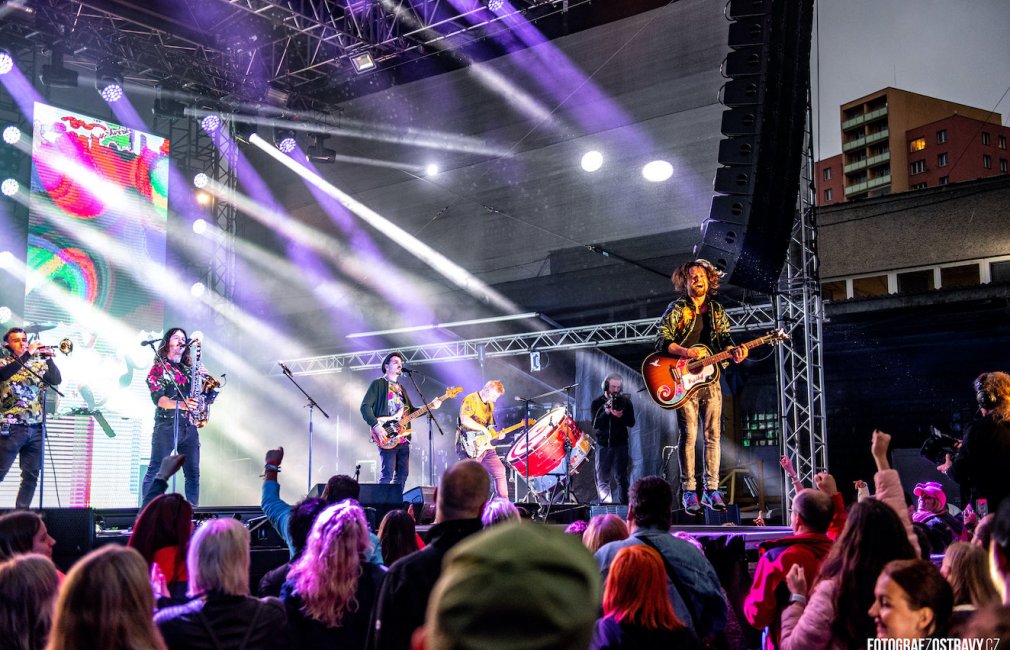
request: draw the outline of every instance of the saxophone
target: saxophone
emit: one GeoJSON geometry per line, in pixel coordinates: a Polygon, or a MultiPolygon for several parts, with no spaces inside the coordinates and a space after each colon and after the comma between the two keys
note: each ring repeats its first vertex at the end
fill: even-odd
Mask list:
{"type": "MultiPolygon", "coordinates": [[[[195,402],[196,407],[187,411],[187,416],[191,424],[201,428],[206,425],[209,419],[209,407],[205,393],[205,379],[201,372],[201,362],[202,348],[200,340],[195,340],[191,347],[191,358],[192,364],[191,368],[189,398],[195,402]]],[[[207,376],[207,381],[220,385],[215,378],[207,376]]]]}

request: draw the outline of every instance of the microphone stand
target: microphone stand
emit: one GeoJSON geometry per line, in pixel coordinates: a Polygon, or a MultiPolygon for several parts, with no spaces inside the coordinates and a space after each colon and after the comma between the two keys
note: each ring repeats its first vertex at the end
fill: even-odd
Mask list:
{"type": "Polygon", "coordinates": [[[41,442],[40,450],[41,456],[40,468],[38,477],[39,499],[39,509],[43,509],[44,497],[44,466],[46,445],[48,440],[47,430],[46,392],[49,387],[60,397],[66,396],[54,386],[49,385],[45,378],[30,368],[23,362],[19,356],[11,354],[11,356],[20,367],[37,379],[40,387],[39,397],[42,413],[42,419],[40,424],[41,442]]]}
{"type": "MultiPolygon", "coordinates": [[[[174,372],[174,368],[167,357],[162,355],[154,345],[161,340],[152,340],[146,343],[151,348],[155,355],[157,362],[162,362],[167,372],[163,374],[168,377],[175,389],[176,395],[180,396],[183,400],[188,399],[175,379],[174,372]]],[[[179,399],[175,399],[173,414],[173,446],[172,455],[178,455],[179,427],[179,399]]],[[[176,482],[177,478],[177,472],[172,477],[172,491],[175,492],[177,488],[176,482]]],[[[188,342],[182,354],[185,355],[188,351],[189,345],[188,342]]],[[[160,463],[162,459],[152,459],[150,461],[160,463]]],[[[182,356],[179,361],[182,362],[182,356]]]]}
{"type": "MultiPolygon", "coordinates": [[[[530,397],[515,396],[515,400],[524,402],[525,406],[524,429],[523,428],[525,462],[524,467],[524,479],[526,483],[528,491],[524,498],[524,502],[528,502],[527,500],[531,494],[535,494],[529,482],[529,457],[530,453],[529,444],[529,420],[530,404],[535,401],[570,389],[579,385],[575,384],[553,390],[537,395],[530,397]]],[[[539,497],[533,496],[535,500],[539,501],[539,497]]],[[[568,451],[566,449],[566,465],[568,451]]]]}
{"type": "Polygon", "coordinates": [[[309,409],[308,426],[308,461],[307,494],[311,491],[312,487],[313,455],[313,412],[316,407],[328,420],[330,417],[322,407],[301,387],[285,364],[278,362],[281,368],[283,373],[290,381],[305,397],[308,401],[306,405],[309,409]]]}
{"type": "MultiPolygon", "coordinates": [[[[433,440],[432,422],[439,431],[440,435],[444,436],[444,432],[438,422],[433,415],[432,409],[428,409],[426,416],[428,420],[428,449],[429,471],[429,486],[436,486],[435,479],[433,440]]],[[[404,372],[410,380],[411,383],[422,400],[422,404],[426,405],[429,404],[413,376],[415,370],[405,370],[404,372]]]]}

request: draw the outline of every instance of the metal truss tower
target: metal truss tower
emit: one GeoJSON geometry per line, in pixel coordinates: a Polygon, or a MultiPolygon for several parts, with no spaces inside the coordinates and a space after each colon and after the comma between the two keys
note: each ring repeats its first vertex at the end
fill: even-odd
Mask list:
{"type": "MultiPolygon", "coordinates": [[[[789,251],[774,303],[776,322],[790,335],[791,345],[777,347],[779,394],[779,408],[782,427],[782,452],[793,460],[799,478],[805,485],[813,486],[813,475],[828,468],[825,407],[823,354],[823,334],[824,312],[820,289],[817,244],[816,212],[814,204],[813,154],[811,133],[812,115],[808,94],[806,123],[798,209],[792,232],[789,251]]],[[[795,492],[793,485],[787,479],[784,506],[788,510],[795,492]]]]}

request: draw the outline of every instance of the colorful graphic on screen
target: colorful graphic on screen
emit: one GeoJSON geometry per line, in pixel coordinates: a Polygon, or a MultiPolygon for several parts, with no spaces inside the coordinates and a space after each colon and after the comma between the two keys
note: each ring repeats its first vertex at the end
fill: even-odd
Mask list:
{"type": "MultiPolygon", "coordinates": [[[[146,464],[154,409],[144,379],[151,354],[138,343],[162,332],[165,308],[159,294],[151,290],[163,272],[166,256],[169,143],[165,138],[37,102],[34,107],[25,309],[26,329],[43,344],[55,347],[63,338],[72,341],[72,354],[55,358],[64,379],[59,388],[65,397],[51,403],[48,427],[47,471],[44,476],[45,507],[55,503],[49,495],[59,492],[63,506],[129,507],[139,502],[139,478],[146,464]]],[[[17,482],[0,484],[0,502],[12,501],[2,492],[17,482]]]]}

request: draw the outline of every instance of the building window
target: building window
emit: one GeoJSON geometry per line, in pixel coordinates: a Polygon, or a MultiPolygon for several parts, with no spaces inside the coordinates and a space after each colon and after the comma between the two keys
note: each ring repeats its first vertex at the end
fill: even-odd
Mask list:
{"type": "Polygon", "coordinates": [[[999,167],[1001,173],[1006,173],[1010,172],[1010,167],[1008,167],[1008,160],[1003,158],[999,159],[999,167]]]}
{"type": "Polygon", "coordinates": [[[972,286],[980,284],[980,268],[978,264],[968,264],[965,265],[941,268],[941,286],[945,288],[963,286],[972,286]]]}
{"type": "Polygon", "coordinates": [[[827,181],[831,180],[832,176],[832,171],[830,167],[828,167],[823,169],[822,175],[823,181],[827,181]]]}
{"type": "Polygon", "coordinates": [[[853,279],[853,298],[888,295],[888,283],[886,275],[875,276],[853,279]]]}
{"type": "Polygon", "coordinates": [[[981,136],[981,140],[983,145],[989,145],[990,143],[990,134],[987,132],[982,131],[981,136]]]}
{"type": "Polygon", "coordinates": [[[1001,262],[994,262],[990,263],[990,282],[1010,282],[1010,261],[1003,261],[1001,262]]]}
{"type": "Polygon", "coordinates": [[[937,132],[936,140],[937,144],[942,144],[947,142],[947,129],[942,129],[937,132]]]}
{"type": "Polygon", "coordinates": [[[932,269],[925,270],[897,273],[897,284],[899,293],[919,293],[935,289],[935,282],[934,273],[932,269]]]}
{"type": "Polygon", "coordinates": [[[944,167],[948,165],[948,154],[949,153],[946,152],[938,154],[937,159],[937,167],[944,167]]]}
{"type": "Polygon", "coordinates": [[[1006,150],[1007,148],[1007,140],[1006,136],[1000,135],[998,137],[998,143],[997,145],[999,149],[1006,150]]]}
{"type": "Polygon", "coordinates": [[[920,182],[922,183],[918,183],[911,186],[910,189],[914,190],[923,189],[927,188],[927,183],[925,182],[920,182]]]}
{"type": "Polygon", "coordinates": [[[987,154],[983,154],[982,160],[984,169],[992,169],[991,156],[987,154]]]}
{"type": "Polygon", "coordinates": [[[926,164],[925,160],[918,160],[911,163],[910,170],[910,174],[914,175],[915,174],[924,173],[926,170],[926,164]]]}
{"type": "Polygon", "coordinates": [[[833,193],[831,188],[829,188],[824,190],[824,202],[826,203],[831,202],[833,197],[833,193]]]}
{"type": "Polygon", "coordinates": [[[838,301],[847,299],[846,280],[836,280],[838,281],[824,282],[821,286],[823,300],[838,301]]]}
{"type": "Polygon", "coordinates": [[[915,152],[920,151],[926,148],[926,139],[923,137],[911,141],[909,150],[914,153],[915,152]]]}
{"type": "Polygon", "coordinates": [[[939,178],[938,183],[940,185],[945,185],[949,183],[949,176],[943,176],[939,178]]]}

